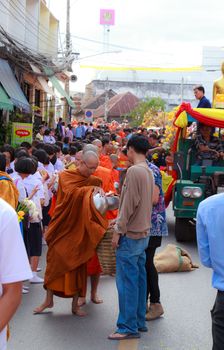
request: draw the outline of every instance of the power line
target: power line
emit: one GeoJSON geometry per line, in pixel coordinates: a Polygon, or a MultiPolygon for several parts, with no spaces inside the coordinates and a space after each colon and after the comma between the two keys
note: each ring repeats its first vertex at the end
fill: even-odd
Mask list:
{"type": "MultiPolygon", "coordinates": [[[[25,65],[28,65],[30,68],[30,63],[36,64],[42,68],[44,66],[52,69],[55,73],[60,72],[67,68],[67,67],[71,62],[72,57],[67,57],[62,64],[57,66],[50,61],[44,56],[40,54],[35,55],[25,46],[16,40],[12,39],[2,27],[0,26],[1,41],[7,49],[5,53],[6,57],[14,63],[21,67],[22,69],[26,71],[28,70],[25,65]]],[[[42,75],[46,76],[47,75],[42,73],[37,75],[42,75]]]]}
{"type": "MultiPolygon", "coordinates": [[[[92,42],[97,44],[101,44],[102,46],[103,42],[97,40],[91,39],[86,38],[78,36],[71,34],[71,37],[85,41],[92,42]]],[[[137,51],[142,52],[143,50],[135,48],[128,47],[120,45],[114,44],[109,43],[109,46],[115,47],[117,48],[129,50],[133,51],[137,51]]],[[[64,34],[63,32],[62,34],[64,34]]]]}

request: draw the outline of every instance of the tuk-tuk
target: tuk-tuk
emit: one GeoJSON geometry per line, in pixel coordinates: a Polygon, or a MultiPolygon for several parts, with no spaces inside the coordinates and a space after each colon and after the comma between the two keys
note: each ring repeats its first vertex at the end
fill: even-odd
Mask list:
{"type": "Polygon", "coordinates": [[[212,126],[217,133],[224,127],[224,110],[214,109],[192,109],[189,103],[183,103],[179,108],[175,116],[174,124],[177,128],[173,149],[174,153],[174,169],[176,172],[176,181],[173,186],[172,198],[174,214],[176,219],[175,224],[175,236],[178,241],[189,241],[195,239],[196,217],[198,207],[201,201],[210,196],[224,191],[224,162],[221,158],[216,164],[208,159],[202,160],[200,165],[197,162],[197,152],[195,146],[195,139],[187,134],[187,127],[194,122],[212,126]]]}

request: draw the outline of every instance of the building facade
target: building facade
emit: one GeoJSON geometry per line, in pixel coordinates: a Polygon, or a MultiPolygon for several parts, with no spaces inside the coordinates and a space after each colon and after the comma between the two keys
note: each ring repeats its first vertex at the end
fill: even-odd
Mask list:
{"type": "Polygon", "coordinates": [[[0,8],[0,19],[1,27],[4,31],[0,38],[0,58],[5,59],[11,68],[30,106],[32,116],[32,120],[39,124],[44,119],[48,122],[48,113],[55,98],[55,94],[48,84],[48,77],[44,75],[39,63],[34,61],[29,66],[25,63],[21,65],[22,52],[18,60],[14,60],[14,57],[9,55],[10,49],[10,45],[5,44],[5,38],[7,37],[13,40],[14,48],[19,47],[41,57],[44,63],[45,58],[52,63],[57,58],[58,52],[58,37],[59,21],[53,15],[47,7],[45,0],[2,0],[0,8]]]}

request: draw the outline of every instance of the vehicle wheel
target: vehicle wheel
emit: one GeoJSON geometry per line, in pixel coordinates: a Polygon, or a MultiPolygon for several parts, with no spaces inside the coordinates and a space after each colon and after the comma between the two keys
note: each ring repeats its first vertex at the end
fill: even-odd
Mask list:
{"type": "Polygon", "coordinates": [[[177,241],[180,242],[195,241],[196,237],[196,227],[193,223],[192,224],[190,219],[182,218],[176,218],[175,227],[175,236],[177,241]]]}

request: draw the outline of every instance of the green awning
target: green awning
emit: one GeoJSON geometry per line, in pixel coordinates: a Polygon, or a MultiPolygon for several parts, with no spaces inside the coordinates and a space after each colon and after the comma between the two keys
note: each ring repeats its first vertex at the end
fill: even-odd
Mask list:
{"type": "Polygon", "coordinates": [[[49,79],[53,85],[60,94],[61,95],[66,98],[66,99],[68,103],[71,108],[76,108],[76,106],[70,97],[60,84],[58,80],[55,76],[53,70],[51,68],[47,68],[45,67],[43,68],[46,74],[48,75],[49,79]]]}
{"type": "Polygon", "coordinates": [[[11,102],[17,107],[24,110],[25,112],[29,113],[30,111],[30,107],[29,103],[18,82],[7,60],[1,59],[0,57],[0,80],[1,84],[9,97],[10,97],[11,102]]]}
{"type": "Polygon", "coordinates": [[[12,102],[11,101],[8,97],[6,93],[2,87],[0,85],[0,109],[11,111],[13,111],[14,107],[12,102]]]}

